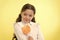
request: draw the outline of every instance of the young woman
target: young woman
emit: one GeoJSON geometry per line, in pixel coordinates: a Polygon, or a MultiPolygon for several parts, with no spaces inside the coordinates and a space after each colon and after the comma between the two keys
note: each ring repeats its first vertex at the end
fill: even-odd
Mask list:
{"type": "Polygon", "coordinates": [[[39,24],[35,23],[35,16],[34,18],[35,14],[35,7],[33,5],[29,4],[25,4],[22,8],[21,13],[20,13],[18,18],[17,19],[15,24],[14,25],[14,32],[15,34],[14,35],[16,39],[17,40],[44,40],[43,34],[42,36],[40,29],[38,28],[40,27],[39,24]]]}

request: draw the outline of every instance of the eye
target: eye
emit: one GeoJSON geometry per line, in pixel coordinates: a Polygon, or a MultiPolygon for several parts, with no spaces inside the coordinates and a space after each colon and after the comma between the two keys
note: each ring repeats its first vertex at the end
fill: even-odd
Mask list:
{"type": "Polygon", "coordinates": [[[32,15],[28,15],[31,17],[32,17],[32,15]]]}
{"type": "Polygon", "coordinates": [[[24,14],[24,16],[27,16],[27,14],[24,14]]]}

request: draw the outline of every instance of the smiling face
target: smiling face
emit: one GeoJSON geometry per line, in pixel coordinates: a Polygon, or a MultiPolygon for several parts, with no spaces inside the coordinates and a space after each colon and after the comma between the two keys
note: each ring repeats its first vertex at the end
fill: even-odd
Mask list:
{"type": "Polygon", "coordinates": [[[33,19],[34,15],[34,11],[30,9],[27,9],[21,13],[22,21],[26,23],[28,23],[33,19]]]}

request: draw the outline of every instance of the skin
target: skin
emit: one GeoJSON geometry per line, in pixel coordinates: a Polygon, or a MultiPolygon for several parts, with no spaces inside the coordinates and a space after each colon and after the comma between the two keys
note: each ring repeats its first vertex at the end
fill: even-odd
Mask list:
{"type": "MultiPolygon", "coordinates": [[[[22,21],[22,22],[27,23],[28,23],[33,19],[34,15],[34,11],[30,9],[27,9],[21,13],[22,21]]],[[[29,35],[28,40],[32,40],[34,39],[30,36],[29,35]]],[[[26,35],[28,34],[23,33],[26,35]]]]}
{"type": "Polygon", "coordinates": [[[28,23],[31,21],[34,16],[34,14],[33,10],[29,9],[27,9],[21,13],[22,19],[23,22],[28,23]]]}

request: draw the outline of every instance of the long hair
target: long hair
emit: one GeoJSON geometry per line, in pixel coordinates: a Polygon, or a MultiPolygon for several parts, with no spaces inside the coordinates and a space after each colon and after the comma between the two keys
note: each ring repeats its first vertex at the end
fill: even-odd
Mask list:
{"type": "MultiPolygon", "coordinates": [[[[36,11],[34,6],[30,4],[26,3],[28,4],[26,4],[22,7],[21,12],[24,12],[26,9],[29,9],[33,10],[35,16],[35,11],[36,11]]],[[[16,22],[21,22],[21,17],[22,19],[21,14],[22,13],[20,13],[17,19],[16,18],[16,22]]],[[[32,20],[30,21],[35,22],[36,22],[35,19],[35,17],[34,16],[32,20]]],[[[17,38],[15,34],[14,35],[14,36],[12,40],[14,40],[15,37],[16,39],[17,40],[17,38]]]]}

